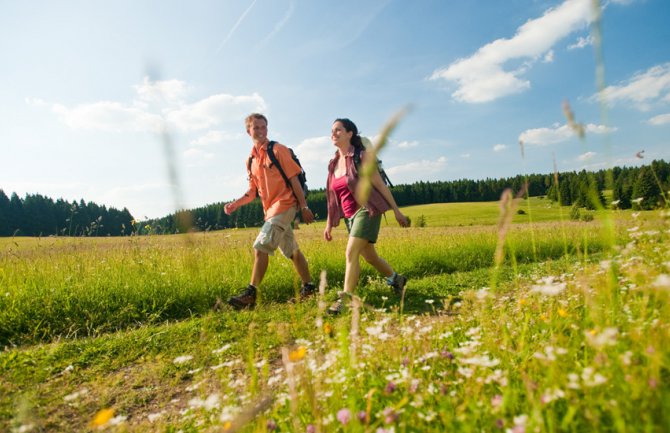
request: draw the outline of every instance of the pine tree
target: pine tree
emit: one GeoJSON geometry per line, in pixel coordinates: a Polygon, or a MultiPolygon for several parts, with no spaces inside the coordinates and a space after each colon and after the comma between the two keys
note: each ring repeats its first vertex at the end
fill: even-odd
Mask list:
{"type": "Polygon", "coordinates": [[[634,208],[639,209],[648,210],[656,208],[659,202],[660,196],[660,189],[650,168],[646,166],[642,166],[635,182],[633,185],[633,197],[634,208]]]}

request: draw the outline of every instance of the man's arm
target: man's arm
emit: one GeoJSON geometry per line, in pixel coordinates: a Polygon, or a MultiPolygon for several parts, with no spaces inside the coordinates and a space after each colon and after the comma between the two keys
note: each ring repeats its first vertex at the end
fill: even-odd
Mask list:
{"type": "Polygon", "coordinates": [[[308,207],[304,194],[297,175],[290,178],[289,182],[296,198],[298,202],[299,207],[302,220],[305,224],[309,224],[314,222],[314,215],[308,207]]]}
{"type": "Polygon", "coordinates": [[[249,203],[254,200],[257,194],[256,187],[250,186],[249,190],[241,197],[234,201],[229,203],[224,206],[224,212],[228,215],[232,214],[236,210],[241,207],[249,203]]]}

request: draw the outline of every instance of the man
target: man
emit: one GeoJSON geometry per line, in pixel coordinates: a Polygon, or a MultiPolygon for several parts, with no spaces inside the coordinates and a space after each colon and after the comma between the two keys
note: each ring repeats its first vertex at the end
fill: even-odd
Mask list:
{"type": "Polygon", "coordinates": [[[267,135],[267,119],[263,114],[253,113],[245,119],[246,130],[253,142],[249,167],[249,189],[243,196],[232,202],[225,205],[224,211],[229,215],[240,207],[250,203],[258,194],[264,210],[265,221],[254,243],[255,257],[250,283],[239,295],[231,297],[228,303],[236,309],[251,308],[255,305],[258,288],[267,270],[270,257],[278,247],[284,256],[291,259],[295,268],[303,283],[299,298],[304,299],[315,293],[316,289],[311,280],[307,262],[294,237],[292,223],[298,210],[304,223],[308,224],[314,222],[314,215],[308,207],[304,194],[297,176],[301,171],[300,166],[292,159],[289,149],[278,143],[274,144],[273,151],[289,182],[288,186],[278,168],[271,161],[267,151],[268,142],[267,135]]]}

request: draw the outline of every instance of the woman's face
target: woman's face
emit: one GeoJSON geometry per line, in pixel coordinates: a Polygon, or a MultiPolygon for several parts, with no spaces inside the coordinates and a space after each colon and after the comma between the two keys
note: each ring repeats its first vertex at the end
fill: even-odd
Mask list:
{"type": "Polygon", "coordinates": [[[331,131],[331,139],[334,145],[339,147],[342,146],[349,146],[351,143],[351,139],[353,135],[353,132],[348,132],[342,123],[338,121],[333,124],[331,131]]]}

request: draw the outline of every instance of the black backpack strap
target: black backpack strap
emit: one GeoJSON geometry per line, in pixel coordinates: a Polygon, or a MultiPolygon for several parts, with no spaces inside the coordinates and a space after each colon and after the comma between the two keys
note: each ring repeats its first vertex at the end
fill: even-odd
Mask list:
{"type": "Polygon", "coordinates": [[[281,175],[285,181],[286,184],[290,189],[291,185],[286,175],[277,158],[274,151],[274,145],[277,143],[274,141],[270,141],[267,147],[267,152],[270,159],[271,163],[275,165],[279,171],[281,175]]]}

